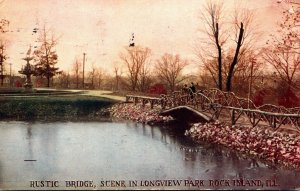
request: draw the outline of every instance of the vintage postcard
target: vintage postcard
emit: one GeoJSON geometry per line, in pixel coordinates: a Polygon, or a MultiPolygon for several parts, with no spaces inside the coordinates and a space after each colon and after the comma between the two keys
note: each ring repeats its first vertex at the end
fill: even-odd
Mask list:
{"type": "Polygon", "coordinates": [[[300,0],[91,0],[0,0],[0,190],[141,190],[148,189],[171,190],[213,190],[217,189],[250,190],[300,190],[300,0]]]}

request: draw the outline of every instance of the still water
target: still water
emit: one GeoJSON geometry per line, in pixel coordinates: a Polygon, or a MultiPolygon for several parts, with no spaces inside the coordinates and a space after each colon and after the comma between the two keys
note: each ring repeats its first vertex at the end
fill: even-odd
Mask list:
{"type": "Polygon", "coordinates": [[[224,148],[217,148],[212,146],[196,144],[184,136],[182,131],[172,127],[153,127],[141,124],[121,122],[43,122],[0,122],[0,189],[75,189],[70,181],[76,181],[77,189],[132,189],[136,188],[179,189],[237,189],[241,188],[260,189],[294,189],[300,187],[299,172],[272,168],[265,165],[260,162],[242,157],[224,148]],[[49,181],[48,186],[55,183],[57,187],[44,188],[46,182],[40,181],[49,181]],[[87,186],[90,182],[93,187],[81,187],[84,180],[87,186]],[[178,181],[176,187],[172,181],[178,181]],[[110,180],[117,181],[119,186],[110,180]]]}

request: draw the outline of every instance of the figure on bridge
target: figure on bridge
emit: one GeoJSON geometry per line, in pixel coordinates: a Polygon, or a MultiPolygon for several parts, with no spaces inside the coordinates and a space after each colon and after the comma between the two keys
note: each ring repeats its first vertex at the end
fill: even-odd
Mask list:
{"type": "Polygon", "coordinates": [[[193,82],[191,82],[191,84],[190,89],[189,87],[191,99],[195,98],[194,97],[194,93],[196,93],[196,88],[193,82]]]}
{"type": "Polygon", "coordinates": [[[188,88],[187,84],[184,84],[183,88],[182,89],[182,93],[184,94],[188,94],[189,92],[189,86],[188,88]]]}

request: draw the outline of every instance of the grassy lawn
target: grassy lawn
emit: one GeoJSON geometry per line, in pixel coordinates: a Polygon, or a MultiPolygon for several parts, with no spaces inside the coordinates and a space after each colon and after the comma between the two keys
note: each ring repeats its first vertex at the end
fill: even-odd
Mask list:
{"type": "Polygon", "coordinates": [[[76,95],[72,96],[59,96],[25,97],[0,97],[0,119],[14,119],[18,120],[39,119],[47,120],[56,119],[78,119],[76,118],[92,119],[96,117],[101,115],[101,110],[110,106],[116,102],[109,99],[99,97],[76,95]]]}

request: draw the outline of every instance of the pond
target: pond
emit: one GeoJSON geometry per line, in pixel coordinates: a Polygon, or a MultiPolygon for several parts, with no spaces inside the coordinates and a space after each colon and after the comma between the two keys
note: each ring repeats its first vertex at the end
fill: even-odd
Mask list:
{"type": "Polygon", "coordinates": [[[9,121],[11,122],[0,122],[0,189],[142,189],[150,188],[165,189],[222,189],[226,188],[237,189],[241,188],[260,189],[294,189],[300,187],[299,172],[274,168],[254,160],[243,157],[225,148],[220,148],[213,146],[196,144],[183,135],[183,131],[175,127],[158,127],[128,122],[114,122],[108,121],[96,122],[25,122],[9,121]]]}

